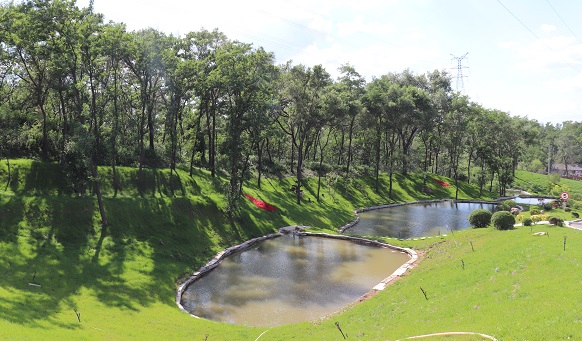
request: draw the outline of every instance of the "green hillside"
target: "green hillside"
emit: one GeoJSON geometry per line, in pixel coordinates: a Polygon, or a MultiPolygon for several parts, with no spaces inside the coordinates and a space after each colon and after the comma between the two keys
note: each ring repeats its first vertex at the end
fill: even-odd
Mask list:
{"type": "MultiPolygon", "coordinates": [[[[251,179],[243,191],[280,208],[272,214],[258,209],[244,198],[234,224],[228,222],[224,215],[225,198],[222,192],[227,179],[213,178],[206,171],[196,170],[192,177],[180,170],[171,180],[169,170],[146,169],[140,180],[136,169],[118,167],[117,192],[113,187],[111,168],[100,168],[106,211],[110,224],[105,230],[100,227],[96,198],[88,192],[83,196],[76,195],[66,184],[57,165],[24,160],[10,160],[10,182],[6,161],[0,162],[0,339],[61,340],[65,339],[114,340],[135,339],[254,340],[266,329],[237,326],[193,318],[179,310],[174,302],[176,283],[224,248],[291,224],[310,225],[316,230],[332,231],[351,220],[355,208],[388,203],[387,178],[382,178],[382,191],[374,194],[372,178],[337,179],[324,182],[322,203],[316,203],[317,178],[308,179],[305,188],[305,203],[297,205],[290,189],[294,179],[264,179],[260,190],[251,179]]],[[[340,336],[334,324],[338,320],[352,339],[391,339],[431,332],[458,330],[476,331],[508,339],[543,339],[557,329],[565,335],[581,338],[580,312],[571,296],[579,283],[582,234],[575,230],[551,227],[550,237],[531,244],[528,228],[504,232],[488,229],[463,231],[435,246],[426,240],[389,242],[426,252],[425,258],[415,270],[387,290],[364,303],[322,322],[272,328],[260,339],[264,340],[313,339],[336,340],[340,336]],[[546,275],[547,288],[525,286],[546,271],[560,274],[564,280],[546,275]],[[518,315],[531,314],[514,329],[509,318],[514,305],[520,305],[518,315]],[[419,283],[438,298],[419,302],[419,283]],[[457,273],[461,257],[470,267],[466,273],[457,273]],[[561,239],[568,236],[568,253],[561,252],[561,239]],[[544,302],[544,309],[530,310],[530,305],[544,302]],[[468,252],[469,241],[475,244],[476,254],[468,252]],[[532,329],[541,319],[546,323],[532,329]]],[[[422,174],[396,175],[394,202],[453,197],[455,189],[428,182],[433,191],[429,197],[422,192],[422,174]]],[[[462,185],[459,198],[472,198],[479,192],[474,186],[462,185]]]]}

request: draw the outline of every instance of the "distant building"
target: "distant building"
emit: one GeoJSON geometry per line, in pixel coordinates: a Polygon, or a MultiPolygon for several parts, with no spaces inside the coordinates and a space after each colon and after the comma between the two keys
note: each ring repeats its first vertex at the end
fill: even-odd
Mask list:
{"type": "Polygon", "coordinates": [[[570,176],[582,176],[582,165],[568,165],[567,169],[568,173],[567,175],[566,172],[566,168],[564,164],[554,164],[551,169],[551,173],[557,173],[563,176],[569,175],[570,176]]]}

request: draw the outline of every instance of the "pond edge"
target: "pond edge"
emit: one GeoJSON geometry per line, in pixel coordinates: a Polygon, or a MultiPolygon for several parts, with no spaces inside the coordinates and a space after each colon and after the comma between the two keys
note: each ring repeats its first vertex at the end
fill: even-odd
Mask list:
{"type": "Polygon", "coordinates": [[[428,204],[445,202],[464,203],[492,204],[499,204],[499,201],[493,200],[465,200],[443,199],[437,199],[435,200],[424,200],[411,202],[401,203],[389,204],[374,206],[363,208],[358,209],[354,211],[354,220],[341,227],[336,231],[341,234],[342,234],[348,229],[358,224],[360,220],[358,213],[365,212],[375,210],[409,205],[418,204],[428,204]]]}
{"type": "Polygon", "coordinates": [[[377,241],[358,237],[320,233],[307,232],[303,231],[310,226],[300,226],[296,225],[279,228],[279,232],[255,238],[246,241],[240,244],[229,247],[218,253],[208,262],[194,273],[177,288],[175,300],[180,310],[196,318],[202,318],[191,313],[185,309],[181,303],[183,293],[191,284],[201,278],[219,265],[223,259],[235,253],[241,252],[249,249],[258,243],[266,240],[276,238],[288,234],[293,234],[301,236],[309,236],[350,241],[363,245],[384,248],[393,250],[408,254],[410,259],[398,268],[391,274],[375,286],[362,297],[385,289],[390,282],[406,273],[408,269],[412,268],[419,259],[418,254],[412,249],[400,247],[377,241]]]}

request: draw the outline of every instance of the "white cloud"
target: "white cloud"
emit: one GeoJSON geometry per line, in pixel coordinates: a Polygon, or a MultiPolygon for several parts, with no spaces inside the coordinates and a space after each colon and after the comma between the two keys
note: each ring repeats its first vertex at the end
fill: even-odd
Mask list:
{"type": "Polygon", "coordinates": [[[502,41],[497,44],[498,47],[502,49],[510,49],[518,46],[517,42],[513,41],[502,41]]]}
{"type": "Polygon", "coordinates": [[[377,35],[381,36],[390,34],[396,32],[396,29],[393,24],[389,23],[385,23],[371,22],[365,20],[363,16],[359,15],[351,21],[347,22],[341,22],[337,24],[337,31],[340,36],[351,36],[359,34],[368,34],[377,35]]]}
{"type": "Polygon", "coordinates": [[[528,45],[519,46],[516,50],[516,69],[523,70],[527,70],[531,72],[553,72],[557,70],[568,70],[575,72],[582,64],[582,45],[574,37],[558,36],[537,40],[528,45]]]}
{"type": "Polygon", "coordinates": [[[541,30],[544,32],[551,32],[556,30],[557,28],[556,26],[548,24],[544,24],[541,26],[541,30]]]}

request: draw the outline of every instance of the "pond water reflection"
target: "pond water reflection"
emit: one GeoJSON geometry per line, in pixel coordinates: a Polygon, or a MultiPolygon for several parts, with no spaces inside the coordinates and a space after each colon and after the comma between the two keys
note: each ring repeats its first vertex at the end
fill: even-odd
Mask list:
{"type": "Polygon", "coordinates": [[[542,204],[551,202],[556,199],[554,198],[534,197],[516,197],[512,199],[510,200],[512,200],[519,204],[539,205],[542,204]]]}
{"type": "Polygon", "coordinates": [[[334,312],[353,302],[366,293],[410,259],[407,254],[387,249],[366,246],[342,240],[314,237],[283,236],[278,238],[267,240],[250,249],[228,257],[216,268],[200,279],[191,284],[182,295],[182,304],[185,309],[194,315],[217,321],[254,326],[272,326],[317,319],[334,312]]]}
{"type": "Polygon", "coordinates": [[[360,222],[343,233],[353,235],[384,236],[399,238],[410,238],[428,236],[435,236],[439,234],[450,234],[452,229],[454,231],[471,227],[468,218],[469,214],[476,209],[487,209],[493,212],[496,205],[483,203],[455,203],[451,201],[444,201],[444,202],[412,204],[368,211],[359,213],[360,222]]]}

